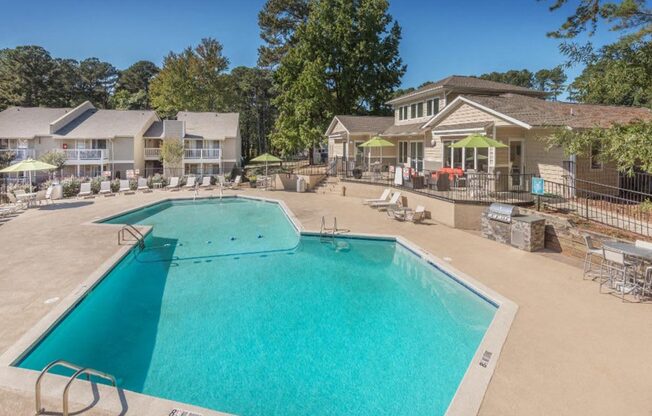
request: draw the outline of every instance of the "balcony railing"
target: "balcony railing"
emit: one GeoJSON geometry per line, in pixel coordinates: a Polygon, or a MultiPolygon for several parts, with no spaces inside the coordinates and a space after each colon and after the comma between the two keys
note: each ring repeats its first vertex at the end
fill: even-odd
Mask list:
{"type": "Polygon", "coordinates": [[[154,159],[159,159],[161,156],[161,148],[145,148],[144,150],[144,154],[145,158],[154,159]]]}
{"type": "Polygon", "coordinates": [[[108,159],[108,154],[107,150],[103,149],[65,149],[63,151],[68,161],[89,162],[97,161],[98,162],[103,161],[108,159]]]}
{"type": "Polygon", "coordinates": [[[20,149],[0,149],[0,152],[7,153],[13,153],[15,156],[13,160],[14,161],[20,161],[31,158],[35,158],[35,149],[28,149],[22,148],[20,149]]]}
{"type": "Polygon", "coordinates": [[[206,159],[221,159],[221,149],[185,149],[184,154],[184,158],[187,159],[197,160],[206,159]]]}

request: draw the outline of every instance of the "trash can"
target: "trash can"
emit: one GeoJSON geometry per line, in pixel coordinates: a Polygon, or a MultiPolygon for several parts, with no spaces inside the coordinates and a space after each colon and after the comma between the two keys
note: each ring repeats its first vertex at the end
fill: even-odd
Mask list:
{"type": "Polygon", "coordinates": [[[297,178],[296,188],[297,192],[306,192],[306,182],[304,178],[300,177],[297,178]]]}
{"type": "Polygon", "coordinates": [[[62,199],[63,197],[63,189],[62,185],[58,184],[53,186],[53,189],[51,197],[55,200],[62,199]]]}

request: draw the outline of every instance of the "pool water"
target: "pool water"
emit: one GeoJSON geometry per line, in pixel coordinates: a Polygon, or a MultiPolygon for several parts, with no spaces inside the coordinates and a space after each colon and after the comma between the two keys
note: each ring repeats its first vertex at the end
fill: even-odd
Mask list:
{"type": "Polygon", "coordinates": [[[58,358],[114,374],[121,388],[240,415],[443,415],[496,311],[496,307],[394,241],[342,237],[334,244],[312,236],[299,236],[278,204],[236,198],[192,202],[166,202],[107,221],[111,223],[153,224],[144,251],[132,250],[18,365],[36,371],[58,358]]]}

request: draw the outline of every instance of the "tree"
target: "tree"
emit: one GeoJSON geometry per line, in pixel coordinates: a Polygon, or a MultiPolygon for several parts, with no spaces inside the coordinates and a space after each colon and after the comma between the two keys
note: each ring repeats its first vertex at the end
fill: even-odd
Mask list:
{"type": "Polygon", "coordinates": [[[153,63],[149,61],[138,61],[125,70],[121,71],[115,87],[115,93],[111,98],[111,107],[119,109],[146,109],[150,108],[149,97],[149,84],[159,71],[159,68],[153,63]]]}
{"type": "Polygon", "coordinates": [[[549,146],[558,146],[564,149],[565,153],[569,155],[579,155],[590,156],[592,147],[599,146],[600,150],[599,158],[603,162],[614,162],[619,170],[626,172],[633,172],[635,167],[639,167],[648,172],[652,171],[652,122],[637,121],[629,124],[618,124],[608,128],[598,128],[583,130],[575,130],[561,129],[547,139],[549,146]]]}
{"type": "Polygon", "coordinates": [[[164,165],[164,170],[167,170],[166,175],[171,176],[178,175],[180,170],[182,167],[182,162],[184,154],[184,146],[182,140],[172,139],[164,140],[161,146],[161,159],[164,165]]]}
{"type": "Polygon", "coordinates": [[[535,80],[532,72],[526,69],[520,70],[511,70],[504,72],[493,72],[480,75],[479,78],[482,79],[498,82],[514,85],[527,88],[533,88],[535,80]]]}
{"type": "Polygon", "coordinates": [[[79,85],[80,95],[82,99],[91,101],[94,104],[102,108],[109,108],[109,96],[113,93],[118,74],[118,71],[110,63],[101,61],[96,58],[89,58],[79,62],[79,85]]]}
{"type": "Polygon", "coordinates": [[[122,110],[129,110],[148,109],[149,107],[147,92],[143,90],[140,90],[133,93],[123,89],[116,92],[110,97],[109,102],[111,108],[122,110]]]}
{"type": "Polygon", "coordinates": [[[384,104],[392,95],[406,69],[399,56],[398,49],[401,33],[400,27],[387,12],[388,4],[386,0],[317,0],[310,3],[310,12],[306,24],[299,26],[294,35],[294,43],[282,60],[275,74],[275,86],[279,94],[274,100],[279,112],[272,136],[272,144],[286,151],[302,150],[317,144],[334,114],[387,114],[388,109],[384,104]]]}
{"type": "Polygon", "coordinates": [[[31,106],[48,105],[51,96],[50,83],[55,68],[55,64],[48,51],[39,46],[20,46],[13,49],[0,49],[0,110],[12,105],[23,106],[31,106]]]}
{"type": "Polygon", "coordinates": [[[41,155],[39,159],[43,162],[57,167],[53,170],[60,173],[67,161],[66,155],[62,152],[54,150],[51,150],[41,155]]]}
{"type": "Polygon", "coordinates": [[[309,5],[308,0],[267,0],[258,15],[258,23],[261,30],[260,36],[264,43],[258,50],[258,65],[264,68],[275,68],[286,54],[293,42],[293,37],[296,30],[300,25],[305,23],[307,19],[309,11],[309,5]]]}
{"type": "Polygon", "coordinates": [[[222,55],[222,46],[216,39],[207,38],[194,48],[188,47],[179,54],[172,52],[165,58],[163,67],[150,83],[150,97],[152,106],[163,116],[174,116],[179,110],[196,111],[222,111],[225,107],[226,102],[225,87],[226,78],[224,72],[227,68],[229,63],[228,59],[222,55]]]}
{"type": "Polygon", "coordinates": [[[272,88],[272,71],[258,68],[236,67],[231,72],[228,78],[229,94],[228,111],[238,112],[240,116],[240,124],[242,140],[242,154],[247,159],[253,156],[269,151],[269,136],[274,122],[275,110],[272,104],[273,95],[272,88]]]}
{"type": "Polygon", "coordinates": [[[64,59],[56,58],[52,79],[50,86],[51,94],[48,105],[55,107],[74,107],[84,100],[80,88],[80,81],[79,64],[76,60],[70,59],[64,59]]]}
{"type": "Polygon", "coordinates": [[[607,45],[597,54],[592,57],[582,72],[571,84],[570,95],[572,99],[585,103],[652,107],[652,42],[623,42],[607,45]]]}
{"type": "Polygon", "coordinates": [[[563,92],[567,78],[561,65],[551,69],[541,69],[534,74],[534,88],[544,91],[549,92],[551,97],[555,100],[563,92]]]}

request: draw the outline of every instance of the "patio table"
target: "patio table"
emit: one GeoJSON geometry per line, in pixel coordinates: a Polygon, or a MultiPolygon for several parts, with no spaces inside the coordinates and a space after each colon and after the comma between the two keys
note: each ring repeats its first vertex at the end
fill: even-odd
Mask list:
{"type": "Polygon", "coordinates": [[[26,202],[29,208],[29,206],[31,206],[36,199],[37,193],[26,193],[22,194],[16,195],[16,199],[22,202],[26,202]]]}
{"type": "Polygon", "coordinates": [[[648,262],[652,262],[652,249],[649,249],[637,246],[633,244],[619,241],[605,241],[602,245],[616,251],[620,252],[628,256],[635,257],[644,260],[648,262]]]}

